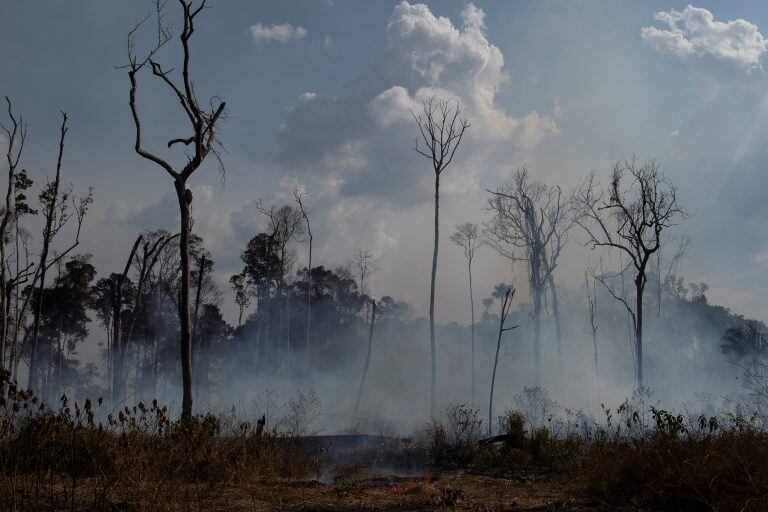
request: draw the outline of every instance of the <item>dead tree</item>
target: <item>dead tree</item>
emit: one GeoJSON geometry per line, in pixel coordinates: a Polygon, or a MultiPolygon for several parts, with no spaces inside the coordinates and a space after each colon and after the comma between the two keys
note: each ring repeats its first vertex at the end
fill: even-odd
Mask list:
{"type": "Polygon", "coordinates": [[[451,164],[465,132],[470,125],[466,119],[460,117],[460,107],[457,99],[454,107],[448,100],[437,100],[433,97],[424,101],[422,113],[417,115],[411,110],[411,114],[417,125],[425,147],[421,148],[417,137],[413,150],[430,160],[435,176],[434,203],[434,235],[432,265],[430,287],[430,302],[429,311],[431,368],[430,377],[430,411],[431,417],[435,417],[437,400],[436,391],[436,344],[435,321],[435,295],[439,240],[439,194],[440,178],[442,174],[451,164]]]}
{"type": "Polygon", "coordinates": [[[17,180],[17,170],[26,140],[27,127],[22,118],[15,116],[10,99],[6,95],[7,111],[10,122],[8,128],[0,122],[0,127],[6,134],[7,138],[6,165],[8,166],[5,203],[0,222],[0,288],[2,295],[0,299],[0,311],[2,311],[2,324],[0,328],[0,371],[4,370],[5,355],[9,330],[10,295],[11,288],[9,286],[7,243],[8,239],[7,233],[10,223],[14,216],[15,185],[17,180]]]}
{"type": "Polygon", "coordinates": [[[628,267],[634,271],[635,298],[632,306],[625,296],[617,295],[604,279],[599,279],[610,293],[625,306],[631,317],[634,330],[636,357],[636,386],[643,388],[643,301],[650,259],[661,247],[663,233],[679,219],[687,216],[678,203],[676,187],[666,179],[656,162],[651,160],[640,164],[633,158],[623,160],[614,166],[610,184],[605,191],[601,190],[595,180],[594,173],[590,174],[573,193],[573,200],[577,222],[587,236],[587,244],[593,248],[602,247],[613,249],[629,257],[628,267]]]}
{"type": "Polygon", "coordinates": [[[540,238],[544,244],[542,255],[543,270],[546,276],[546,285],[550,292],[552,312],[555,328],[560,384],[562,388],[564,354],[563,344],[562,325],[560,317],[559,302],[554,276],[562,251],[567,243],[569,231],[574,225],[572,210],[566,203],[562,195],[562,189],[558,186],[548,187],[546,195],[546,203],[538,210],[542,220],[539,225],[541,232],[540,238]]]}
{"type": "Polygon", "coordinates": [[[462,248],[468,265],[469,291],[471,322],[470,328],[471,338],[471,392],[472,402],[474,405],[476,396],[475,387],[476,382],[475,373],[475,316],[474,301],[472,281],[472,265],[476,251],[483,243],[477,225],[472,223],[467,222],[459,225],[451,236],[451,240],[458,246],[462,248]]]}
{"type": "Polygon", "coordinates": [[[596,387],[598,403],[601,401],[600,396],[599,371],[598,366],[598,357],[597,334],[599,326],[597,322],[597,294],[595,273],[593,269],[592,274],[592,280],[591,285],[589,280],[587,270],[584,275],[585,283],[585,287],[587,295],[587,302],[589,319],[593,341],[594,357],[594,364],[596,383],[596,387]]]}
{"type": "Polygon", "coordinates": [[[358,415],[359,410],[362,399],[363,393],[371,358],[373,337],[376,313],[376,300],[371,301],[372,306],[368,342],[368,347],[362,376],[355,403],[354,416],[358,415]]]}
{"type": "Polygon", "coordinates": [[[492,434],[493,401],[495,388],[495,382],[501,347],[503,334],[518,327],[518,324],[511,327],[505,327],[505,323],[512,306],[512,301],[514,297],[515,291],[514,287],[510,287],[506,289],[505,294],[501,303],[500,316],[500,320],[496,347],[492,373],[490,392],[488,418],[488,435],[492,434]]]}
{"type": "Polygon", "coordinates": [[[559,187],[549,187],[541,183],[528,181],[527,167],[523,166],[515,172],[514,177],[493,191],[489,191],[488,209],[495,215],[485,226],[486,242],[501,255],[513,261],[527,261],[529,284],[532,305],[531,314],[533,329],[534,387],[540,387],[541,349],[541,320],[545,294],[548,286],[553,294],[553,307],[555,311],[558,342],[558,360],[562,362],[561,333],[559,327],[559,311],[556,306],[557,298],[553,275],[560,254],[567,240],[567,232],[571,224],[559,187]]]}
{"type": "Polygon", "coordinates": [[[305,222],[308,238],[308,254],[307,291],[306,295],[307,307],[306,330],[305,339],[305,376],[309,380],[310,356],[310,344],[311,322],[311,311],[312,281],[312,261],[313,239],[309,217],[309,213],[303,201],[303,197],[307,192],[300,191],[297,186],[294,190],[294,197],[299,207],[302,216],[305,222]]]}
{"type": "Polygon", "coordinates": [[[126,344],[123,339],[123,325],[122,321],[123,313],[123,295],[125,282],[138,248],[143,236],[139,235],[134,243],[122,273],[114,275],[110,283],[112,315],[112,326],[113,330],[112,339],[113,350],[112,351],[113,358],[112,373],[113,380],[112,391],[112,404],[113,408],[117,406],[123,398],[124,383],[123,372],[125,364],[126,344]]]}
{"type": "Polygon", "coordinates": [[[147,18],[138,23],[128,34],[128,60],[127,68],[130,81],[129,102],[135,128],[135,151],[139,156],[152,162],[168,173],[173,181],[180,212],[180,237],[181,283],[179,313],[181,330],[180,339],[183,396],[182,401],[182,418],[189,419],[192,413],[192,365],[189,297],[190,287],[190,246],[192,193],[187,187],[187,181],[211,153],[221,163],[216,147],[217,142],[216,130],[225,110],[225,103],[217,98],[211,100],[209,109],[200,107],[190,74],[190,40],[195,31],[195,21],[205,7],[207,1],[203,0],[196,8],[191,0],[178,0],[182,11],[183,27],[180,36],[182,51],[181,74],[181,86],[171,76],[172,70],[163,69],[154,59],[155,55],[171,38],[168,27],[164,25],[163,0],[156,0],[157,26],[157,39],[153,48],[142,58],[137,57],[134,50],[136,33],[147,18]],[[138,85],[138,74],[148,66],[152,74],[163,82],[179,103],[188,121],[191,135],[170,139],[167,143],[168,148],[181,144],[192,149],[181,168],[176,168],[165,159],[144,149],[142,138],[142,129],[136,97],[138,85]]]}
{"type": "Polygon", "coordinates": [[[28,380],[28,388],[36,388],[37,354],[40,324],[43,302],[46,274],[49,269],[58,263],[79,244],[79,238],[84,218],[92,201],[92,188],[86,196],[78,199],[73,194],[72,189],[61,193],[61,170],[65,139],[68,129],[67,122],[69,117],[63,112],[55,177],[53,181],[49,181],[40,196],[40,200],[44,211],[45,217],[41,254],[37,265],[36,276],[39,283],[37,290],[38,298],[35,310],[32,331],[32,341],[28,380]],[[49,260],[51,246],[55,237],[74,215],[76,219],[76,227],[74,241],[64,250],[49,260]]]}

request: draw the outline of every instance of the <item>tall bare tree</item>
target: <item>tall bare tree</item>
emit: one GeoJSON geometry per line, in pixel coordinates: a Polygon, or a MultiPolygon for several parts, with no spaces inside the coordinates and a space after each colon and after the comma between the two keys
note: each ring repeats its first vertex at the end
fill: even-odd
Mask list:
{"type": "Polygon", "coordinates": [[[483,243],[477,224],[467,222],[457,226],[450,238],[457,246],[462,247],[468,265],[469,291],[471,322],[470,328],[471,336],[471,390],[472,402],[474,405],[476,396],[475,389],[476,382],[475,373],[476,368],[475,361],[475,316],[474,301],[472,281],[472,265],[476,251],[483,243]]]}
{"type": "Polygon", "coordinates": [[[156,164],[170,175],[173,181],[180,212],[180,236],[181,282],[179,314],[181,327],[180,342],[183,396],[182,401],[182,418],[190,418],[192,413],[192,361],[189,293],[190,289],[190,246],[192,193],[187,187],[187,181],[211,153],[221,163],[216,147],[218,142],[216,131],[225,111],[225,102],[215,97],[211,99],[209,108],[203,108],[199,104],[190,73],[190,40],[195,32],[195,22],[206,6],[205,0],[194,6],[192,0],[178,0],[182,12],[183,26],[180,36],[182,53],[181,66],[181,86],[171,77],[172,70],[167,70],[154,60],[157,53],[171,38],[168,27],[164,23],[164,0],[156,0],[157,40],[153,48],[142,58],[137,57],[135,51],[135,38],[138,30],[148,17],[141,21],[128,33],[128,72],[130,83],[129,101],[135,128],[135,152],[140,156],[156,164]],[[170,139],[167,143],[168,148],[181,144],[192,149],[184,164],[177,169],[167,160],[145,149],[142,140],[142,127],[136,97],[139,73],[149,66],[152,74],[161,80],[179,103],[188,121],[191,135],[170,139]]]}
{"type": "Polygon", "coordinates": [[[466,119],[462,118],[458,99],[454,104],[445,99],[439,100],[433,97],[424,101],[422,112],[418,115],[411,110],[411,114],[417,125],[424,147],[420,146],[418,136],[412,149],[422,156],[430,160],[435,177],[434,206],[434,232],[433,253],[430,286],[430,304],[429,309],[431,370],[430,375],[430,413],[433,418],[436,412],[437,397],[436,392],[436,344],[435,321],[435,296],[439,240],[439,197],[440,177],[452,162],[466,130],[470,125],[466,119]]]}
{"type": "Polygon", "coordinates": [[[2,324],[0,328],[0,371],[4,370],[5,355],[9,330],[9,321],[10,303],[8,265],[7,242],[9,238],[7,234],[14,215],[15,186],[17,179],[17,172],[26,139],[27,127],[22,118],[14,114],[10,99],[6,96],[7,111],[10,122],[9,127],[0,122],[0,127],[7,135],[6,165],[8,166],[5,203],[0,220],[0,288],[1,295],[0,300],[0,312],[2,312],[2,324]]]}
{"type": "MultiPolygon", "coordinates": [[[[514,261],[527,261],[529,284],[532,305],[531,314],[533,329],[534,387],[540,387],[541,353],[541,320],[547,286],[553,291],[553,306],[559,317],[556,305],[557,299],[553,276],[559,256],[566,241],[570,222],[560,188],[529,180],[527,170],[525,165],[516,171],[513,178],[491,192],[487,207],[495,215],[485,226],[487,243],[501,255],[514,261]]],[[[561,333],[558,319],[556,323],[558,339],[558,360],[562,362],[561,333]]]]}
{"type": "Polygon", "coordinates": [[[649,265],[652,256],[661,248],[662,234],[678,220],[687,217],[678,201],[676,187],[665,177],[658,164],[653,160],[638,162],[634,157],[619,162],[614,165],[609,186],[604,190],[599,187],[592,172],[573,193],[573,200],[576,211],[576,221],[587,236],[587,244],[593,248],[602,247],[613,249],[629,257],[628,269],[633,269],[635,291],[634,304],[624,296],[616,293],[607,283],[605,279],[599,279],[610,293],[625,306],[631,317],[634,330],[636,357],[636,386],[643,388],[643,301],[649,265]]]}
{"type": "Polygon", "coordinates": [[[65,138],[68,131],[68,115],[62,111],[62,119],[55,176],[53,180],[48,182],[40,195],[40,200],[45,217],[41,254],[37,264],[36,276],[38,283],[37,293],[39,298],[34,313],[28,381],[28,387],[36,389],[37,356],[39,335],[46,275],[48,270],[59,263],[70,252],[79,245],[79,238],[84,218],[92,201],[92,188],[86,196],[78,199],[73,194],[72,189],[61,191],[61,171],[65,138]],[[55,238],[73,216],[77,217],[74,241],[64,250],[49,259],[51,247],[55,238]]]}
{"type": "Polygon", "coordinates": [[[313,238],[309,216],[309,212],[304,203],[303,198],[307,193],[296,187],[294,190],[294,198],[297,203],[302,216],[305,222],[307,235],[308,247],[308,269],[307,278],[308,280],[306,298],[307,304],[307,312],[305,342],[305,376],[309,379],[310,357],[310,344],[311,322],[312,271],[313,238]]]}

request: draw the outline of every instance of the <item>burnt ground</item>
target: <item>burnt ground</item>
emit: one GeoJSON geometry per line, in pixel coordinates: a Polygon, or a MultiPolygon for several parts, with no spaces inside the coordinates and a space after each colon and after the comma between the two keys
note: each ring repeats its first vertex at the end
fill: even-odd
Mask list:
{"type": "MultiPolygon", "coordinates": [[[[80,510],[107,510],[118,512],[159,511],[378,511],[426,511],[451,510],[487,512],[496,511],[633,511],[638,509],[605,507],[580,497],[574,483],[566,478],[544,472],[539,468],[519,469],[513,474],[498,475],[478,474],[456,470],[438,470],[425,464],[422,451],[409,439],[361,435],[338,435],[334,436],[309,436],[302,439],[306,448],[321,460],[321,470],[307,479],[245,479],[241,481],[191,484],[168,487],[147,479],[137,480],[135,485],[116,484],[100,500],[96,509],[86,505],[96,493],[96,479],[79,480],[75,509],[80,510]]],[[[60,503],[67,503],[68,478],[51,488],[53,498],[38,499],[28,493],[32,482],[22,480],[0,484],[13,486],[17,495],[26,494],[33,507],[24,510],[62,510],[60,503]]]]}
{"type": "Polygon", "coordinates": [[[290,482],[265,482],[252,490],[254,494],[244,495],[240,492],[229,493],[228,505],[230,510],[337,511],[393,511],[397,510],[420,511],[449,510],[496,511],[597,511],[606,509],[574,499],[566,482],[553,481],[524,483],[517,480],[480,476],[449,474],[437,476],[409,477],[384,476],[325,484],[316,481],[290,482]]]}
{"type": "MultiPolygon", "coordinates": [[[[113,512],[138,512],[153,511],[162,512],[203,511],[220,512],[307,511],[327,512],[378,511],[440,511],[444,510],[485,512],[518,511],[538,511],[601,512],[610,511],[635,512],[639,509],[604,507],[576,498],[568,482],[555,480],[526,482],[517,480],[475,475],[444,474],[439,476],[407,477],[388,476],[356,479],[327,485],[316,480],[267,480],[235,484],[222,483],[176,486],[169,492],[169,488],[153,489],[152,483],[146,482],[139,488],[114,487],[94,509],[91,495],[96,486],[93,479],[79,481],[75,510],[107,510],[113,512]]],[[[71,510],[66,493],[66,482],[51,491],[57,495],[54,502],[49,496],[38,500],[30,496],[26,506],[12,510],[71,510]]],[[[16,493],[23,493],[23,484],[16,481],[16,493]]]]}
{"type": "Polygon", "coordinates": [[[332,436],[310,436],[303,439],[307,448],[323,461],[323,470],[315,481],[265,482],[256,489],[249,510],[321,511],[405,510],[416,511],[451,510],[496,511],[600,511],[609,509],[578,498],[572,484],[564,479],[544,474],[534,468],[503,477],[473,474],[462,471],[439,471],[424,464],[413,441],[409,439],[367,435],[336,435],[332,436]]]}

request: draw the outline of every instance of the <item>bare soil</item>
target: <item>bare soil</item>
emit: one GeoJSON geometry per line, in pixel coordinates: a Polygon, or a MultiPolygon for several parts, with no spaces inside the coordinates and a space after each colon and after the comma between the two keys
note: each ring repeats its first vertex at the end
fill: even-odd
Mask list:
{"type": "MultiPolygon", "coordinates": [[[[527,482],[515,479],[456,474],[445,474],[434,476],[410,477],[382,476],[370,478],[338,477],[332,485],[314,480],[289,480],[257,481],[248,485],[208,484],[180,486],[171,494],[160,495],[145,482],[143,489],[113,488],[98,509],[125,512],[160,511],[164,512],[196,510],[203,511],[433,511],[441,510],[474,511],[582,511],[635,510],[602,507],[575,497],[568,482],[560,480],[536,481],[527,482]]],[[[27,500],[27,505],[34,503],[33,510],[69,510],[65,486],[61,485],[54,504],[47,500],[27,500]]],[[[78,486],[74,509],[83,510],[79,505],[81,499],[91,501],[89,490],[96,482],[82,481],[78,486]]],[[[21,492],[22,482],[16,480],[17,492],[21,492]]]]}

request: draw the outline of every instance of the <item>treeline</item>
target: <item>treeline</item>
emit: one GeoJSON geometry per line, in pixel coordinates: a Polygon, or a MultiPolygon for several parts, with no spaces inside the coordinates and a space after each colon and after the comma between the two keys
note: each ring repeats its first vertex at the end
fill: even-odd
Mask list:
{"type": "MultiPolygon", "coordinates": [[[[469,124],[458,99],[430,97],[414,115],[417,139],[412,149],[434,175],[434,229],[428,323],[412,316],[410,307],[390,297],[374,298],[368,288],[376,258],[361,250],[352,269],[317,265],[313,260],[311,219],[303,188],[294,190],[294,205],[257,206],[266,226],[242,250],[242,270],[229,280],[239,310],[237,326],[228,325],[220,310],[223,294],[213,278],[214,259],[193,231],[191,177],[207,161],[222,165],[218,127],[227,116],[226,103],[214,95],[202,107],[192,85],[190,42],[204,5],[180,0],[179,66],[163,67],[157,58],[173,37],[165,21],[164,2],[156,2],[156,36],[148,50],[138,55],[136,41],[148,17],[128,33],[127,92],[135,136],[131,142],[136,155],[171,178],[179,210],[178,231],[144,231],[135,240],[123,263],[99,278],[89,256],[76,251],[93,192],[76,193],[61,174],[69,118],[63,112],[55,171],[34,201],[26,197],[34,182],[22,163],[28,129],[8,98],[4,123],[7,174],[5,202],[0,213],[0,363],[18,377],[25,365],[29,385],[49,402],[65,391],[109,397],[114,404],[172,389],[182,396],[181,416],[189,419],[194,398],[202,404],[224,403],[223,391],[257,376],[284,376],[312,387],[318,375],[334,374],[345,382],[345,393],[367,381],[359,367],[363,353],[391,375],[374,382],[396,387],[395,396],[415,396],[414,390],[429,390],[429,411],[434,418],[438,403],[471,389],[471,402],[480,401],[481,376],[509,354],[515,355],[500,378],[517,380],[514,384],[565,388],[566,374],[592,375],[599,398],[601,381],[668,384],[671,375],[708,375],[702,366],[762,357],[766,354],[765,326],[706,303],[705,285],[688,286],[674,276],[689,243],[673,228],[688,217],[678,200],[676,188],[654,160],[624,159],[614,165],[604,185],[591,172],[571,191],[536,181],[524,166],[488,194],[486,220],[481,226],[464,222],[451,237],[467,257],[471,326],[436,325],[441,177],[450,170],[469,124]],[[149,152],[143,139],[139,84],[147,78],[160,82],[178,105],[187,131],[152,144],[167,148],[169,155],[149,152]],[[526,270],[529,302],[521,305],[513,287],[501,283],[484,302],[484,317],[476,323],[471,264],[483,245],[526,270]],[[557,285],[561,254],[574,238],[594,251],[582,290],[574,292],[557,285]],[[78,352],[89,335],[91,313],[106,333],[101,345],[103,365],[79,363],[78,352]],[[307,261],[296,259],[296,244],[307,244],[307,261]],[[40,237],[27,228],[38,220],[40,237]]],[[[716,375],[730,374],[718,366],[716,375]]]]}

